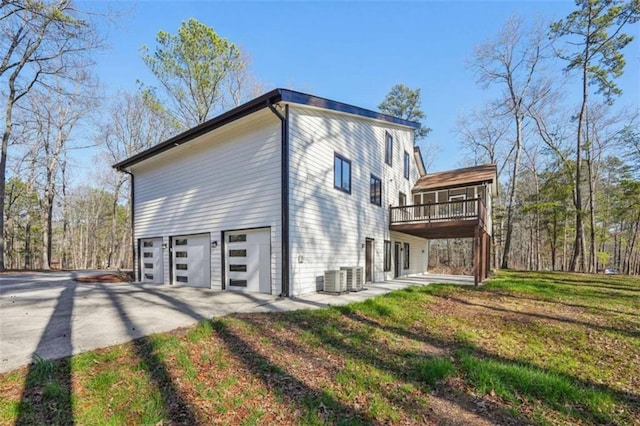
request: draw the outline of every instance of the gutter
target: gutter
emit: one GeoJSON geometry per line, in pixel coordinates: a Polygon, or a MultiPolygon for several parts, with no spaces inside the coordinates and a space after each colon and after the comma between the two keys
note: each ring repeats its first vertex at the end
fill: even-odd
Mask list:
{"type": "Polygon", "coordinates": [[[285,104],[285,115],[283,116],[274,106],[272,100],[267,100],[267,107],[280,119],[281,123],[281,221],[282,245],[282,269],[281,274],[282,278],[281,285],[281,297],[290,297],[290,279],[289,268],[290,264],[289,243],[289,105],[285,104]]]}

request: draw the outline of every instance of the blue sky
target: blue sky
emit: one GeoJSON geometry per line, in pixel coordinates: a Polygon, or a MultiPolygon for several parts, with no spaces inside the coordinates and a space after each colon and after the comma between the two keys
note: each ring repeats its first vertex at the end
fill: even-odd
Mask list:
{"type": "MultiPolygon", "coordinates": [[[[454,131],[457,117],[491,99],[491,94],[478,87],[473,74],[466,66],[466,60],[471,56],[474,46],[497,34],[504,21],[514,12],[530,20],[537,16],[550,20],[562,19],[574,9],[574,1],[505,1],[337,2],[218,2],[154,1],[102,3],[90,2],[80,4],[92,8],[110,7],[125,12],[119,20],[119,27],[110,29],[108,34],[109,50],[99,56],[97,73],[109,95],[120,89],[133,90],[137,78],[147,84],[155,84],[154,78],[146,69],[140,58],[140,48],[144,43],[153,49],[156,32],[160,29],[175,33],[181,22],[193,17],[214,28],[222,36],[237,44],[252,57],[254,73],[267,90],[277,87],[286,87],[375,110],[393,84],[400,83],[422,89],[423,109],[427,115],[426,124],[433,129],[428,139],[442,146],[442,151],[436,155],[432,171],[461,166],[462,155],[454,131]]],[[[640,24],[626,29],[637,38],[626,50],[627,68],[619,83],[624,92],[617,104],[640,105],[640,24]]]]}

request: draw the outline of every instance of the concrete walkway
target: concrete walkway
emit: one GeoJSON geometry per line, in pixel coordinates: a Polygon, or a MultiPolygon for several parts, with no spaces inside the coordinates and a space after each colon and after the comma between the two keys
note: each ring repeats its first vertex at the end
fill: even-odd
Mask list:
{"type": "MultiPolygon", "coordinates": [[[[49,272],[44,273],[13,273],[0,275],[0,372],[9,371],[32,362],[36,354],[44,359],[55,359],[99,348],[122,343],[153,333],[164,332],[191,325],[205,319],[235,313],[264,312],[278,312],[305,309],[314,309],[360,301],[409,286],[443,282],[472,285],[474,277],[429,274],[366,285],[367,290],[337,296],[318,293],[314,293],[295,298],[283,298],[257,293],[239,293],[188,287],[127,283],[105,284],[86,284],[73,281],[76,272],[49,272]]],[[[79,275],[84,276],[92,274],[84,271],[79,275]]]]}

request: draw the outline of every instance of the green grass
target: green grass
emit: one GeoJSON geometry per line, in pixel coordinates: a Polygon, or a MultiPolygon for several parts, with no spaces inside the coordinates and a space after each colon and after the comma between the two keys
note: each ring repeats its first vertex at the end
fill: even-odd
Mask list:
{"type": "Polygon", "coordinates": [[[167,333],[57,361],[37,359],[30,367],[0,375],[0,424],[229,424],[372,424],[441,423],[453,417],[472,425],[478,418],[476,407],[483,406],[482,418],[494,423],[573,424],[640,424],[640,279],[627,277],[505,271],[480,288],[439,285],[409,288],[359,303],[329,309],[271,314],[235,315],[167,333]]]}

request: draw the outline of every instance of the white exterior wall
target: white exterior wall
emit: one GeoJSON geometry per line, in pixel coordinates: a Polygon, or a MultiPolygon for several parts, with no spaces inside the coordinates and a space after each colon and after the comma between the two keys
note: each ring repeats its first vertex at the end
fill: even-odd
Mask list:
{"type": "MultiPolygon", "coordinates": [[[[185,144],[155,156],[133,166],[135,198],[135,239],[154,237],[163,237],[163,242],[168,245],[170,236],[210,233],[212,241],[218,241],[218,246],[211,249],[211,289],[222,289],[222,231],[262,227],[271,227],[271,260],[272,294],[280,294],[281,287],[281,122],[270,110],[265,109],[235,121],[185,144]]],[[[169,249],[164,249],[164,282],[169,283],[169,249]]]]}
{"type": "Polygon", "coordinates": [[[393,258],[391,271],[383,272],[384,240],[410,242],[411,248],[410,269],[401,273],[407,275],[425,272],[427,267],[427,240],[389,231],[389,205],[397,206],[399,191],[406,193],[407,205],[412,203],[412,188],[419,177],[413,154],[413,130],[356,116],[292,104],[290,108],[289,134],[290,176],[290,228],[291,280],[293,296],[321,289],[324,271],[345,266],[365,266],[365,239],[375,239],[374,282],[393,278],[393,258]],[[334,152],[351,161],[351,194],[344,193],[334,187],[334,152]],[[370,202],[370,174],[382,179],[382,207],[370,202]],[[393,166],[385,164],[385,131],[389,131],[394,136],[393,166]],[[403,177],[403,158],[405,150],[410,155],[410,179],[403,177]]]}

